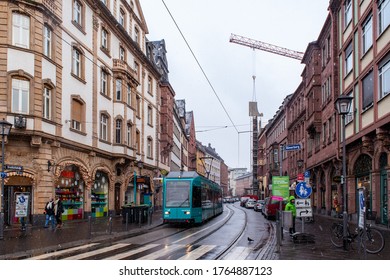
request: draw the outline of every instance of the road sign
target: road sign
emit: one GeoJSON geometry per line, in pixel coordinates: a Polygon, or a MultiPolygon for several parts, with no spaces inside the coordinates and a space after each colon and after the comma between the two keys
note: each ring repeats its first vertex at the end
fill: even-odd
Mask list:
{"type": "Polygon", "coordinates": [[[312,209],[310,208],[304,208],[300,209],[297,209],[296,212],[298,218],[301,217],[311,217],[313,216],[312,211],[312,209]]]}
{"type": "Polygon", "coordinates": [[[309,199],[296,199],[295,201],[295,205],[298,211],[298,208],[310,208],[311,206],[311,200],[309,199]]]}
{"type": "Polygon", "coordinates": [[[304,173],[304,177],[306,178],[310,178],[310,171],[308,170],[307,169],[304,173]]]}
{"type": "Polygon", "coordinates": [[[312,191],[312,188],[304,182],[301,182],[297,184],[295,191],[296,195],[301,198],[307,198],[311,195],[312,191]]]}
{"type": "Polygon", "coordinates": [[[299,173],[298,175],[297,173],[297,181],[302,182],[300,181],[304,181],[304,174],[303,173],[299,173]]]}
{"type": "Polygon", "coordinates": [[[287,151],[292,151],[299,150],[301,149],[301,145],[299,144],[287,144],[286,146],[285,144],[284,150],[287,151]]]}
{"type": "Polygon", "coordinates": [[[3,178],[3,179],[7,177],[7,173],[3,172],[1,172],[1,178],[3,178]]]}

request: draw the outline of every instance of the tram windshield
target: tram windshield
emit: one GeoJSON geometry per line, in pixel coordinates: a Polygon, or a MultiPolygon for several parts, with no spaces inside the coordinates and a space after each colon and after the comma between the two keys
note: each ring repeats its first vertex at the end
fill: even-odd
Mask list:
{"type": "Polygon", "coordinates": [[[166,186],[166,201],[165,206],[168,207],[189,207],[190,205],[190,201],[189,197],[190,191],[190,181],[167,181],[166,186]]]}

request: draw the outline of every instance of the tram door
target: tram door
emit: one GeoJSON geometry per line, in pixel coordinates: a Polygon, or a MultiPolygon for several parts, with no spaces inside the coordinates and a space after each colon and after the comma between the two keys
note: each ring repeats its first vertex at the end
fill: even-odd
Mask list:
{"type": "Polygon", "coordinates": [[[7,225],[20,224],[20,216],[16,213],[17,207],[17,200],[20,194],[22,194],[28,198],[28,202],[26,206],[27,208],[27,216],[25,217],[25,221],[27,224],[31,223],[31,212],[32,186],[6,186],[5,197],[4,196],[5,206],[5,222],[7,225]]]}

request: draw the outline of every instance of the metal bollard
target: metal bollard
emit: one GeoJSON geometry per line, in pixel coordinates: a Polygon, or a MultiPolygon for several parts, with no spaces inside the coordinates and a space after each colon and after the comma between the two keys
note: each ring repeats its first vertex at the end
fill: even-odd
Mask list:
{"type": "Polygon", "coordinates": [[[128,222],[129,214],[130,213],[126,212],[126,231],[128,231],[128,222]]]}
{"type": "Polygon", "coordinates": [[[139,213],[139,227],[141,227],[141,226],[142,212],[140,208],[139,213]]]}
{"type": "Polygon", "coordinates": [[[109,220],[109,233],[111,236],[112,232],[112,223],[113,223],[112,219],[112,215],[110,213],[109,220]]]}
{"type": "Polygon", "coordinates": [[[91,239],[92,235],[92,223],[91,216],[88,216],[88,221],[89,225],[88,229],[89,227],[88,238],[91,239]]]}

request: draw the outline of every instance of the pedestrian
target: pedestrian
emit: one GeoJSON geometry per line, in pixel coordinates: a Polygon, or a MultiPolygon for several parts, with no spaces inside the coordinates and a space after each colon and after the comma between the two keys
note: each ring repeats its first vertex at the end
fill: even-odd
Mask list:
{"type": "Polygon", "coordinates": [[[57,228],[61,228],[63,224],[62,221],[62,215],[64,211],[63,205],[61,200],[59,196],[56,196],[56,199],[54,205],[55,219],[56,217],[57,228]]]}
{"type": "Polygon", "coordinates": [[[290,235],[295,233],[295,225],[296,211],[295,202],[295,198],[294,196],[290,196],[288,200],[288,202],[285,207],[285,211],[291,211],[292,213],[292,226],[289,230],[290,235]]]}
{"type": "Polygon", "coordinates": [[[46,218],[44,227],[47,228],[49,227],[49,222],[54,230],[55,227],[56,225],[55,219],[55,215],[54,208],[55,207],[54,203],[54,199],[52,198],[46,203],[45,208],[45,210],[46,218]]]}

